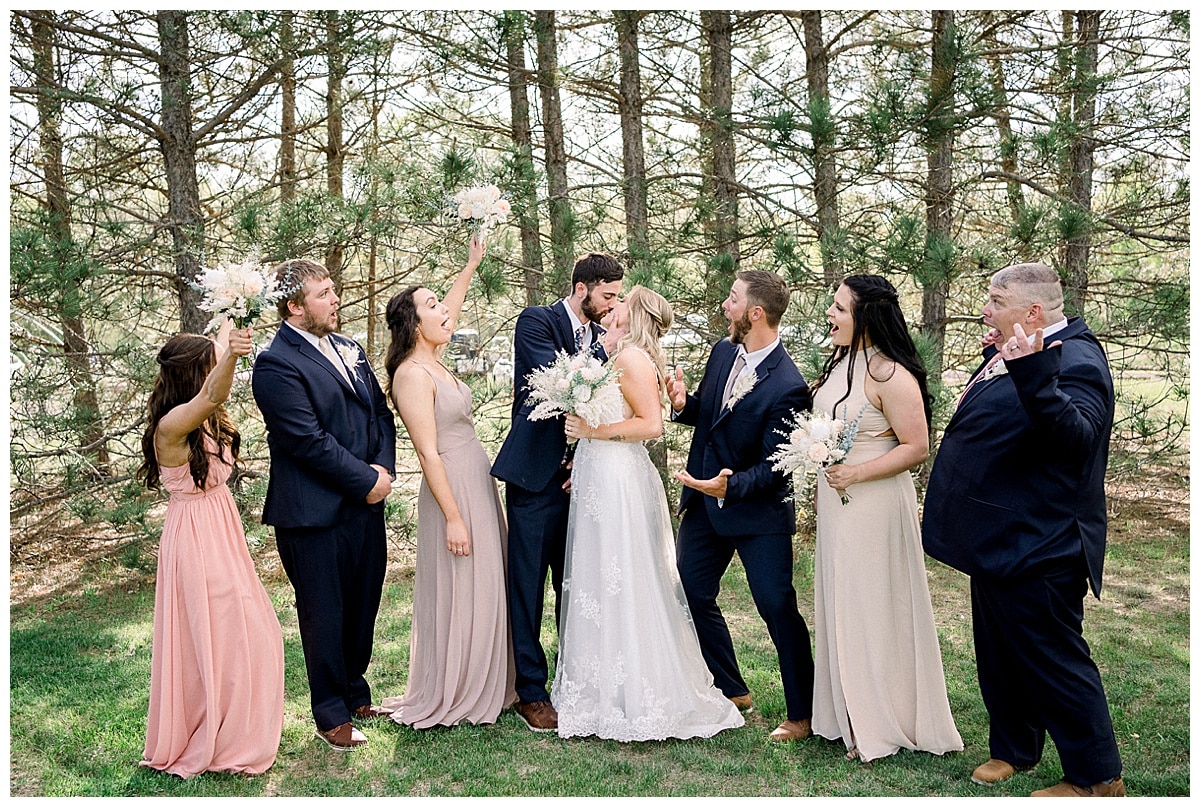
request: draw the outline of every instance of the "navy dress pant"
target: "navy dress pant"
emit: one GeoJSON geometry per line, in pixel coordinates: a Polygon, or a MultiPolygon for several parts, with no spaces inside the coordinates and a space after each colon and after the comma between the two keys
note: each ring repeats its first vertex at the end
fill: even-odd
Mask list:
{"type": "Polygon", "coordinates": [[[808,628],[797,607],[797,597],[792,580],[793,560],[792,535],[780,533],[727,537],[717,534],[702,504],[697,504],[686,511],[680,526],[677,544],[677,565],[704,658],[718,688],[729,698],[746,694],[749,690],[741,675],[727,624],[717,603],[721,580],[736,550],[742,562],[752,597],[778,653],[780,672],[789,720],[810,719],[812,714],[814,668],[808,628]]]}
{"type": "Polygon", "coordinates": [[[1121,762],[1100,675],[1082,634],[1083,606],[1088,584],[1082,566],[1014,581],[996,581],[973,577],[971,583],[974,640],[981,693],[990,718],[990,755],[1019,767],[1033,766],[1040,760],[1047,731],[1058,749],[1065,780],[1085,787],[1121,775],[1121,762]]]}

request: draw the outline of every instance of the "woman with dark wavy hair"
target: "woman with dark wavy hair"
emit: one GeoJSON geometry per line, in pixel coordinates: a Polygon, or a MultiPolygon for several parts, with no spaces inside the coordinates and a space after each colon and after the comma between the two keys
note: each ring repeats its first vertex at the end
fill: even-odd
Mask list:
{"type": "Polygon", "coordinates": [[[413,285],[393,297],[387,305],[387,322],[391,337],[385,363],[390,382],[388,391],[418,455],[422,476],[418,502],[418,526],[409,673],[404,695],[381,702],[395,722],[416,728],[496,722],[501,710],[515,700],[514,673],[505,594],[506,523],[495,482],[490,475],[490,462],[474,431],[471,390],[442,364],[441,358],[452,336],[473,275],[485,253],[483,243],[473,238],[468,259],[443,302],[428,288],[413,285]]]}
{"type": "Polygon", "coordinates": [[[964,748],[950,711],[925,570],[915,488],[910,471],[928,458],[931,406],[924,367],[909,333],[894,286],[882,276],[856,275],[843,279],[827,312],[834,349],[814,386],[813,409],[858,424],[858,432],[844,463],[830,466],[817,484],[817,538],[815,568],[815,671],[813,732],[829,739],[842,739],[849,757],[869,761],[905,748],[939,754],[964,748]]]}
{"type": "Polygon", "coordinates": [[[240,436],[222,405],[230,394],[237,358],[251,353],[251,330],[231,330],[226,324],[216,342],[195,334],[180,334],[167,341],[157,356],[159,371],[148,402],[148,424],[142,439],[144,461],[138,472],[150,489],[165,488],[170,494],[158,557],[148,722],[143,765],[187,778],[208,771],[259,774],[273,765],[280,741],[283,715],[283,645],[279,622],[249,554],[238,509],[226,484],[239,454],[240,436]]]}

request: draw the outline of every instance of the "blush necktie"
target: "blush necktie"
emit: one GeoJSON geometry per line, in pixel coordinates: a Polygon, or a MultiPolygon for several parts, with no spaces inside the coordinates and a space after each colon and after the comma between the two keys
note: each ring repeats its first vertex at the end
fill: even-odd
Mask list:
{"type": "Polygon", "coordinates": [[[739,352],[732,368],[725,387],[722,399],[722,410],[726,407],[730,398],[737,379],[746,365],[745,353],[739,352]]]}
{"type": "Polygon", "coordinates": [[[352,386],[348,371],[344,363],[333,346],[328,336],[323,336],[318,339],[318,347],[320,351],[325,357],[338,371],[346,382],[352,386]]]}

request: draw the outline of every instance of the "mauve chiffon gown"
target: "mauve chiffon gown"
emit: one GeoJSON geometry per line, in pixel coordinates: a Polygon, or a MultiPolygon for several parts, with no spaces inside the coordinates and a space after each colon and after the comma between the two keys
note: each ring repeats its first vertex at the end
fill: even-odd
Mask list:
{"type": "Polygon", "coordinates": [[[381,704],[397,723],[420,729],[441,725],[495,723],[502,709],[515,702],[515,670],[508,625],[506,586],[507,525],[495,482],[490,475],[490,462],[473,429],[471,390],[458,379],[447,380],[431,373],[436,388],[435,411],[438,452],[445,467],[452,494],[469,530],[472,551],[466,556],[455,556],[446,547],[446,518],[424,479],[418,496],[418,532],[408,679],[403,696],[384,699],[381,704]]]}
{"type": "MultiPolygon", "coordinates": [[[[154,616],[150,698],[144,760],[139,764],[187,778],[208,771],[260,774],[272,766],[279,746],[283,719],[283,646],[280,622],[250,558],[238,509],[226,484],[232,467],[211,454],[206,489],[196,487],[188,466],[160,467],[162,484],[170,495],[159,551],[154,616]]],[[[206,438],[207,449],[215,451],[215,442],[206,438]]]]}

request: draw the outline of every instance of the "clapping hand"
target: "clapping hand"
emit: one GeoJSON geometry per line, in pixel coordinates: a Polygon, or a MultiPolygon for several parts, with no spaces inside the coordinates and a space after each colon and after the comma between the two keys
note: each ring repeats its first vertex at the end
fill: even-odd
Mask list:
{"type": "Polygon", "coordinates": [[[666,379],[666,392],[673,410],[679,412],[683,410],[686,405],[687,396],[682,367],[677,365],[675,368],[674,374],[668,373],[666,379]]]}

